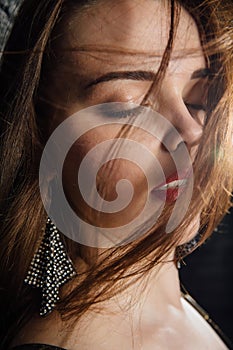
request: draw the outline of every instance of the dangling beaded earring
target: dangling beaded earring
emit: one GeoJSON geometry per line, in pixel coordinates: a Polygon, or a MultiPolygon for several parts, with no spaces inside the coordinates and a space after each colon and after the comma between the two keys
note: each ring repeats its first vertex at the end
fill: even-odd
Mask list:
{"type": "Polygon", "coordinates": [[[197,247],[203,235],[203,234],[202,230],[201,232],[198,232],[194,238],[193,238],[188,242],[181,245],[176,248],[177,267],[179,270],[181,267],[181,260],[183,263],[183,258],[193,252],[197,247]]]}
{"type": "Polygon", "coordinates": [[[59,299],[59,288],[69,280],[76,275],[76,272],[69,257],[68,256],[56,226],[52,222],[50,218],[48,218],[46,224],[45,234],[38,250],[33,258],[26,277],[24,281],[26,284],[37,287],[42,289],[42,300],[39,314],[44,317],[51,312],[54,308],[59,299]]]}

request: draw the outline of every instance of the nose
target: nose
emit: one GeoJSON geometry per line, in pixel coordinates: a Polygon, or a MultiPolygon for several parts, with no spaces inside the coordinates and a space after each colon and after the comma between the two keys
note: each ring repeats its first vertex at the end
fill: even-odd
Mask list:
{"type": "Polygon", "coordinates": [[[162,143],[166,147],[169,152],[174,152],[178,147],[181,143],[185,143],[189,151],[195,146],[199,144],[203,132],[203,128],[199,121],[192,115],[184,103],[183,98],[176,93],[175,92],[172,96],[171,89],[169,95],[167,93],[166,99],[160,95],[157,100],[157,111],[170,122],[168,127],[164,132],[162,143]]]}
{"type": "Polygon", "coordinates": [[[180,143],[184,142],[189,150],[198,145],[200,141],[203,131],[202,127],[199,122],[195,120],[189,112],[185,105],[182,105],[179,109],[175,110],[175,109],[169,111],[163,112],[159,112],[171,122],[171,126],[164,136],[163,143],[170,152],[174,152],[178,147],[180,143]]]}

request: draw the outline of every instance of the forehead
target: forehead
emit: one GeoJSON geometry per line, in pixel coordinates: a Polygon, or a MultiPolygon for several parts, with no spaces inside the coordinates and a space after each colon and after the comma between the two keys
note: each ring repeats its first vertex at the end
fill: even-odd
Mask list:
{"type": "MultiPolygon", "coordinates": [[[[70,14],[67,25],[65,27],[64,36],[66,44],[73,48],[82,46],[99,47],[125,50],[139,52],[161,56],[166,46],[170,28],[170,17],[169,2],[165,0],[120,0],[116,2],[109,0],[102,0],[84,10],[78,10],[70,14]]],[[[190,15],[181,7],[180,18],[173,49],[174,55],[178,55],[185,51],[189,52],[198,51],[202,54],[198,30],[196,24],[190,15]]]]}

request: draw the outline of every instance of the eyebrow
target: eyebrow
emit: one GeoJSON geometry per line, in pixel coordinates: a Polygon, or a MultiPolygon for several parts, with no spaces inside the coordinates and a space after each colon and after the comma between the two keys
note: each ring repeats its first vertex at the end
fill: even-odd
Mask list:
{"type": "Polygon", "coordinates": [[[90,86],[96,85],[102,82],[105,82],[113,80],[121,80],[125,79],[127,80],[146,81],[152,81],[155,79],[156,75],[154,72],[150,71],[119,71],[117,72],[110,72],[101,76],[89,83],[86,87],[87,88],[92,87],[90,86]]]}
{"type": "MultiPolygon", "coordinates": [[[[145,71],[140,70],[136,71],[124,71],[110,72],[103,75],[92,81],[85,87],[86,89],[98,84],[104,82],[115,80],[126,80],[147,81],[153,81],[156,77],[156,73],[155,73],[151,71],[145,71]]],[[[193,72],[191,76],[191,80],[194,79],[203,79],[209,76],[211,71],[207,68],[202,68],[193,72]]]]}

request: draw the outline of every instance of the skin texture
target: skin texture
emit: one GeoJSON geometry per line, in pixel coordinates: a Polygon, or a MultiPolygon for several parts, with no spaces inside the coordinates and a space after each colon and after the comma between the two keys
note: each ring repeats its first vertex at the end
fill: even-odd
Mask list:
{"type": "MultiPolygon", "coordinates": [[[[152,81],[125,79],[115,79],[103,82],[94,83],[98,78],[110,72],[129,71],[139,71],[156,72],[161,61],[161,57],[167,43],[169,24],[168,16],[162,16],[155,21],[158,11],[167,12],[166,2],[158,2],[148,1],[148,7],[141,2],[134,2],[120,1],[118,5],[114,5],[108,0],[96,6],[94,15],[92,7],[78,16],[78,22],[73,15],[66,22],[64,30],[58,41],[59,65],[52,75],[53,87],[47,97],[52,105],[57,107],[50,118],[48,135],[62,122],[74,113],[86,107],[111,102],[123,102],[140,104],[152,81]],[[76,47],[83,47],[90,52],[81,52],[75,51],[76,47]],[[64,53],[66,48],[74,50],[64,53]],[[109,50],[115,51],[110,54],[109,50]]],[[[183,20],[178,29],[177,36],[171,61],[160,90],[156,97],[151,95],[148,102],[154,109],[168,120],[178,131],[183,141],[181,142],[168,126],[162,130],[162,142],[151,135],[142,130],[131,130],[127,137],[142,144],[152,152],[161,165],[166,178],[177,170],[170,153],[176,153],[181,143],[185,143],[193,162],[197,149],[199,140],[202,134],[202,124],[205,113],[202,108],[196,109],[191,105],[204,105],[206,79],[192,79],[193,72],[205,68],[206,64],[201,48],[196,26],[193,20],[182,11],[183,20]],[[167,143],[167,150],[162,144],[167,143]]],[[[78,140],[71,149],[65,161],[63,172],[63,184],[68,201],[76,212],[87,221],[98,226],[107,227],[118,227],[127,223],[137,217],[144,207],[148,191],[147,183],[144,174],[138,166],[125,160],[117,159],[108,162],[99,170],[97,178],[97,186],[99,193],[103,199],[111,201],[117,198],[116,185],[120,179],[125,178],[130,181],[134,189],[134,196],[126,209],[113,214],[100,214],[90,209],[83,200],[78,188],[77,179],[78,169],[82,159],[93,147],[106,140],[112,139],[117,136],[121,126],[111,125],[89,131],[78,140]]],[[[160,208],[161,202],[158,198],[154,200],[155,212],[160,208]]],[[[158,177],[155,181],[155,186],[163,182],[158,177]]],[[[196,223],[194,232],[187,236],[188,238],[196,233],[196,223]]],[[[93,162],[90,172],[94,171],[95,162],[93,162]]]]}
{"type": "MultiPolygon", "coordinates": [[[[112,71],[137,70],[157,71],[167,40],[169,25],[165,1],[133,1],[125,0],[116,2],[102,1],[79,15],[73,15],[68,18],[58,44],[61,49],[60,63],[52,75],[53,83],[49,93],[50,104],[56,106],[47,126],[49,135],[63,121],[78,110],[92,105],[109,102],[129,102],[140,103],[150,85],[151,81],[114,80],[97,84],[89,88],[84,88],[102,75],[112,71]],[[102,51],[98,52],[82,53],[75,52],[63,53],[62,48],[69,47],[74,48],[78,45],[92,48],[117,49],[125,53],[120,55],[102,51]],[[137,55],[128,55],[129,50],[137,55]]],[[[135,284],[127,290],[103,304],[103,312],[99,314],[92,311],[87,313],[79,326],[66,330],[63,323],[55,312],[44,320],[35,317],[15,340],[15,345],[25,342],[40,342],[59,345],[71,350],[138,349],[205,349],[218,350],[226,348],[213,331],[197,313],[188,307],[181,297],[177,270],[172,261],[174,251],[167,258],[167,262],[155,267],[146,279],[135,284]]],[[[170,121],[180,133],[190,153],[192,160],[194,160],[200,138],[202,134],[202,123],[204,119],[204,111],[190,108],[190,104],[203,104],[205,80],[201,79],[191,79],[193,72],[205,67],[205,60],[202,52],[198,33],[195,23],[186,12],[182,10],[172,58],[155,102],[150,98],[157,111],[170,121]],[[196,51],[196,55],[185,55],[184,52],[196,51]]],[[[105,139],[113,138],[119,130],[115,127],[96,129],[86,134],[75,144],[67,158],[64,171],[64,185],[67,196],[75,209],[80,211],[78,194],[75,189],[76,181],[73,172],[73,163],[78,164],[80,160],[92,147],[105,139]]],[[[118,176],[125,176],[129,175],[136,191],[134,205],[122,216],[115,218],[114,225],[122,224],[134,207],[133,217],[143,204],[146,187],[141,173],[133,166],[122,161],[114,163],[111,177],[106,178],[106,169],[101,169],[100,178],[104,184],[108,179],[111,185],[108,194],[110,199],[118,176]]],[[[176,152],[180,142],[169,129],[165,129],[163,138],[168,140],[169,150],[163,148],[159,142],[147,134],[137,131],[131,134],[131,138],[143,143],[153,152],[162,164],[166,177],[175,170],[169,152],[176,152]]],[[[196,217],[183,241],[195,235],[199,221],[196,217]]],[[[95,250],[85,248],[86,261],[91,263],[95,250]]],[[[77,257],[77,272],[85,270],[85,261],[77,257]]],[[[88,217],[96,222],[97,218],[88,217]]]]}

